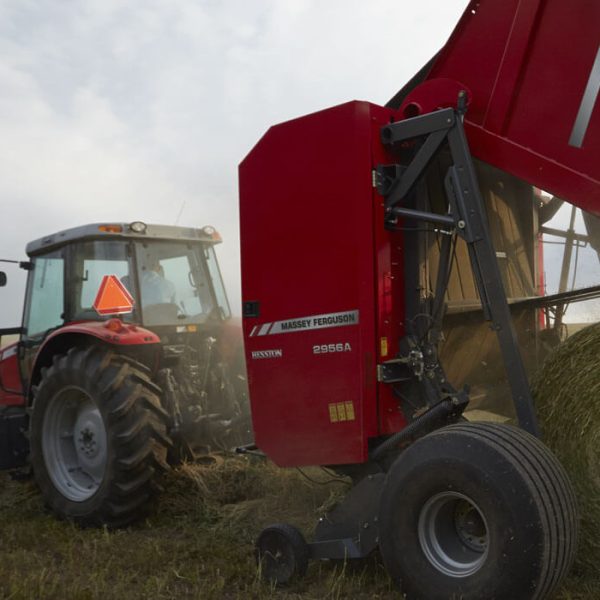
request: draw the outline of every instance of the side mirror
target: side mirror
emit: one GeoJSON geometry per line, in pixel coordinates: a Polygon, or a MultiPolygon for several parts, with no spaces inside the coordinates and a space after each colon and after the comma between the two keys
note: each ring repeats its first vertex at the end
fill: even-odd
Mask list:
{"type": "Polygon", "coordinates": [[[7,282],[7,277],[5,272],[0,271],[0,287],[2,287],[6,286],[7,282]]]}

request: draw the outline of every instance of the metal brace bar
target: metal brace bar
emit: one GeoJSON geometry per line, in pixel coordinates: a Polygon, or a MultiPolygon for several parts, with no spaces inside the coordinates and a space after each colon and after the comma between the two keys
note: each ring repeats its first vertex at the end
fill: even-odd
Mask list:
{"type": "Polygon", "coordinates": [[[411,219],[439,224],[454,228],[455,224],[455,219],[450,215],[444,215],[400,207],[396,207],[391,210],[392,215],[411,219]]]}
{"type": "Polygon", "coordinates": [[[386,209],[393,207],[403,200],[410,191],[445,139],[447,134],[447,130],[438,130],[429,134],[409,166],[400,178],[396,179],[389,192],[386,199],[386,209]]]}
{"type": "MultiPolygon", "coordinates": [[[[341,560],[363,558],[368,555],[368,552],[363,551],[359,543],[354,540],[349,538],[323,541],[317,542],[312,542],[308,544],[310,558],[315,559],[328,559],[341,560]]],[[[373,550],[369,547],[369,551],[373,550]]]]}
{"type": "Polygon", "coordinates": [[[24,333],[25,329],[22,327],[12,327],[8,328],[1,328],[0,331],[0,337],[6,335],[13,335],[20,334],[24,333]]]}
{"type": "Polygon", "coordinates": [[[487,225],[484,207],[466,137],[461,120],[457,119],[455,124],[448,134],[448,140],[454,165],[451,177],[447,178],[447,183],[452,186],[449,202],[454,203],[457,218],[463,221],[466,226],[458,229],[459,235],[463,235],[468,245],[472,269],[487,317],[492,321],[492,328],[496,331],[503,358],[508,380],[520,426],[534,435],[539,436],[539,431],[528,381],[519,348],[495,252],[487,225]]]}
{"type": "Polygon", "coordinates": [[[456,115],[454,109],[448,108],[428,114],[411,118],[384,126],[381,130],[381,139],[384,144],[392,144],[397,143],[432,133],[439,130],[447,131],[453,126],[456,120],[456,115]]]}
{"type": "Polygon", "coordinates": [[[441,328],[445,310],[446,300],[446,293],[448,282],[452,267],[452,247],[455,236],[444,236],[441,243],[440,254],[434,300],[432,310],[433,322],[434,326],[437,330],[437,334],[441,333],[441,328]]]}

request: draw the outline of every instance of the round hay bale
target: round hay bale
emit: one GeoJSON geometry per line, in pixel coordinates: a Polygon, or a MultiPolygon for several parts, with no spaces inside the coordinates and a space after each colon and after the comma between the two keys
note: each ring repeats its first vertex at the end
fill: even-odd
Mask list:
{"type": "Polygon", "coordinates": [[[578,554],[576,558],[576,569],[586,573],[597,573],[600,560],[600,323],[579,331],[556,349],[547,359],[532,380],[532,390],[544,441],[558,457],[567,471],[574,486],[578,500],[581,524],[578,554]]]}

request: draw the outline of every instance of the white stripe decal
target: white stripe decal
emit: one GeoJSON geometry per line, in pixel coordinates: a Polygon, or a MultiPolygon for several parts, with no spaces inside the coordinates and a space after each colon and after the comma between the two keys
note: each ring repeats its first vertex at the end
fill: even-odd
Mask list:
{"type": "Polygon", "coordinates": [[[258,326],[254,326],[250,334],[250,336],[254,336],[258,326]]]}
{"type": "Polygon", "coordinates": [[[262,336],[267,334],[270,327],[271,327],[272,323],[266,323],[262,325],[258,333],[259,336],[262,336]]]}
{"type": "Polygon", "coordinates": [[[569,145],[581,148],[585,137],[594,107],[596,103],[600,87],[600,48],[599,46],[596,56],[582,99],[569,141],[569,145]]]}

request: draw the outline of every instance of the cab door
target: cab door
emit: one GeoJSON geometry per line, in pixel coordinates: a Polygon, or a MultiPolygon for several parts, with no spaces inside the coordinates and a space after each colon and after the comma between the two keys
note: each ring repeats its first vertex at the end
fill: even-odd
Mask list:
{"type": "Polygon", "coordinates": [[[56,329],[64,324],[65,306],[65,293],[64,289],[65,273],[64,249],[60,249],[41,255],[32,258],[32,265],[28,275],[27,287],[24,311],[23,329],[18,354],[24,391],[28,389],[30,376],[38,349],[49,331],[56,329]]]}

